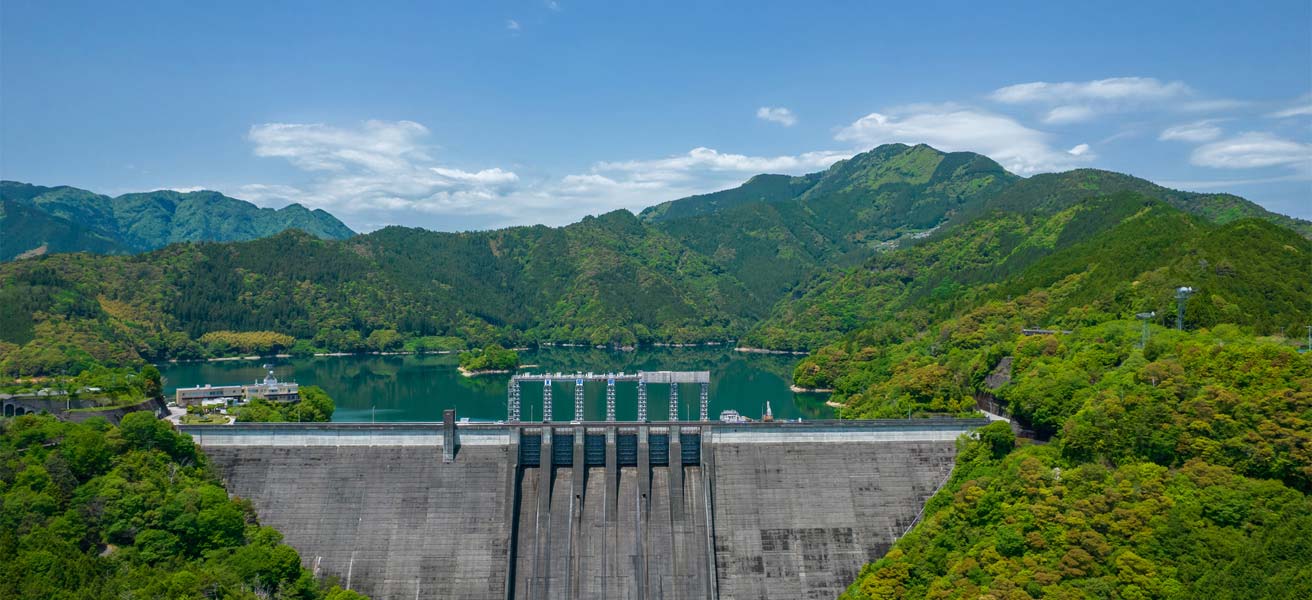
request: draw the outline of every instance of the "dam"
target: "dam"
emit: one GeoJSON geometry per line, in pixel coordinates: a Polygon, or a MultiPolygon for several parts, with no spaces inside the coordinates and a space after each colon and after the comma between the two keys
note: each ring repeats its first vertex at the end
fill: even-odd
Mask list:
{"type": "Polygon", "coordinates": [[[928,419],[728,423],[700,421],[458,422],[449,410],[443,423],[287,423],[181,427],[200,445],[234,496],[250,499],[264,524],[277,528],[311,571],[376,599],[447,598],[494,599],[617,598],[639,599],[834,598],[854,580],[862,566],[878,558],[917,521],[924,504],[950,476],[959,436],[987,423],[982,419],[928,419]]]}

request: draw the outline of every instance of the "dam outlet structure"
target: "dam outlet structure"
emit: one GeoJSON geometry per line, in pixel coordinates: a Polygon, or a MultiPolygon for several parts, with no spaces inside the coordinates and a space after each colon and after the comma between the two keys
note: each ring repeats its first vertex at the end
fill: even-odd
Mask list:
{"type": "Polygon", "coordinates": [[[311,571],[376,599],[451,598],[486,599],[783,599],[836,597],[917,521],[925,503],[950,476],[959,437],[988,422],[983,419],[928,419],[746,423],[691,421],[458,422],[449,410],[442,423],[287,423],[181,427],[199,444],[234,496],[250,499],[264,524],[277,528],[311,571]]]}

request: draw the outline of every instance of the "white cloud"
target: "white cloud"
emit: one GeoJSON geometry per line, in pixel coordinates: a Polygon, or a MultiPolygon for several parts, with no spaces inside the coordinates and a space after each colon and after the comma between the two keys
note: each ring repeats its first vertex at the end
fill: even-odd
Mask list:
{"type": "Polygon", "coordinates": [[[1075,156],[1084,156],[1090,152],[1090,146],[1086,143],[1082,143],[1073,147],[1066,152],[1069,154],[1075,156]]]}
{"type": "Polygon", "coordinates": [[[194,192],[203,191],[207,189],[207,188],[200,186],[174,186],[163,188],[165,189],[181,193],[190,193],[194,192]]]}
{"type": "Polygon", "coordinates": [[[1206,113],[1227,111],[1246,107],[1250,105],[1250,102],[1231,99],[1212,99],[1208,100],[1198,100],[1183,102],[1175,107],[1185,112],[1206,113]]]}
{"type": "Polygon", "coordinates": [[[513,19],[509,19],[506,23],[506,29],[516,32],[521,30],[521,26],[518,21],[513,19]]]}
{"type": "Polygon", "coordinates": [[[1043,118],[1043,122],[1051,124],[1063,124],[1087,121],[1092,119],[1097,115],[1097,111],[1090,107],[1081,105],[1068,105],[1056,107],[1049,111],[1043,118]]]}
{"type": "Polygon", "coordinates": [[[428,160],[421,142],[429,133],[426,127],[411,121],[390,122],[371,120],[354,129],[334,127],[321,124],[301,124],[271,123],[252,126],[247,137],[256,145],[254,151],[257,156],[285,158],[300,168],[315,171],[340,171],[355,167],[383,171],[406,168],[411,160],[428,160]]]}
{"type": "Polygon", "coordinates": [[[366,231],[388,223],[475,222],[484,227],[532,223],[557,225],[573,222],[584,216],[624,208],[635,211],[663,201],[735,186],[751,175],[762,172],[802,173],[821,170],[855,152],[825,151],[779,156],[753,156],[700,147],[683,154],[656,159],[596,162],[587,172],[556,178],[543,177],[525,181],[518,173],[498,167],[470,170],[444,165],[432,157],[428,128],[410,121],[369,121],[355,127],[338,127],[321,124],[263,124],[250,128],[256,156],[281,158],[312,175],[309,184],[293,185],[254,183],[227,190],[233,195],[269,207],[294,202],[331,211],[358,230],[366,231]]]}
{"type": "Polygon", "coordinates": [[[759,107],[756,113],[757,118],[763,120],[780,124],[786,127],[790,127],[798,122],[795,116],[788,108],[780,107],[759,107]]]}
{"type": "Polygon", "coordinates": [[[1002,104],[1046,106],[1050,108],[1040,117],[1044,123],[1055,125],[1089,121],[1099,116],[1112,113],[1148,110],[1165,110],[1202,113],[1216,112],[1243,107],[1249,103],[1228,99],[1200,99],[1191,87],[1180,81],[1165,82],[1151,77],[1118,77],[1088,81],[1060,82],[1031,82],[1002,87],[991,93],[989,98],[1002,104]]]}
{"type": "Polygon", "coordinates": [[[1312,116],[1312,103],[1292,107],[1271,113],[1267,116],[1274,118],[1286,118],[1304,116],[1312,116]]]}
{"type": "Polygon", "coordinates": [[[944,151],[973,151],[989,156],[1011,171],[1023,174],[1068,169],[1091,161],[1095,156],[1086,149],[1078,155],[1052,148],[1047,133],[1030,128],[1007,116],[978,109],[950,104],[938,105],[913,105],[892,110],[887,113],[871,113],[839,131],[835,139],[870,146],[894,142],[911,143],[926,143],[944,151]]]}
{"type": "Polygon", "coordinates": [[[618,171],[636,174],[646,179],[683,179],[698,171],[746,173],[776,172],[795,173],[824,169],[837,161],[852,156],[855,152],[845,151],[821,151],[771,157],[764,157],[720,152],[712,148],[698,147],[685,154],[660,159],[613,162],[601,162],[594,166],[594,172],[618,171]]]}
{"type": "Polygon", "coordinates": [[[512,183],[518,181],[518,176],[513,172],[505,171],[499,168],[486,169],[476,172],[470,172],[440,167],[434,167],[429,170],[440,176],[455,181],[490,185],[512,183]]]}
{"type": "Polygon", "coordinates": [[[561,4],[555,0],[546,0],[544,4],[549,9],[553,11],[558,11],[562,10],[561,4]]]}
{"type": "Polygon", "coordinates": [[[1142,133],[1136,126],[1132,126],[1107,136],[1099,141],[1099,145],[1104,145],[1124,139],[1134,138],[1138,136],[1142,133]]]}
{"type": "Polygon", "coordinates": [[[1222,129],[1216,125],[1217,120],[1202,120],[1194,122],[1169,127],[1162,131],[1158,139],[1164,141],[1173,140],[1199,143],[1209,141],[1221,137],[1222,129]]]}
{"type": "Polygon", "coordinates": [[[1200,146],[1193,151],[1189,162],[1195,165],[1214,168],[1237,169],[1282,166],[1294,168],[1300,171],[1312,171],[1312,144],[1303,143],[1282,138],[1266,132],[1246,132],[1239,135],[1200,146]]]}
{"type": "Polygon", "coordinates": [[[1082,82],[1033,82],[1007,86],[994,91],[991,97],[996,101],[1011,104],[1033,103],[1064,104],[1087,102],[1115,102],[1164,100],[1190,94],[1190,88],[1182,82],[1163,82],[1154,78],[1136,77],[1119,77],[1082,82]]]}
{"type": "Polygon", "coordinates": [[[1307,179],[1305,175],[1294,174],[1292,175],[1258,178],[1233,179],[1221,180],[1164,180],[1154,182],[1159,185],[1175,189],[1194,190],[1225,190],[1236,187],[1292,181],[1301,181],[1307,179]]]}
{"type": "Polygon", "coordinates": [[[520,180],[516,173],[498,168],[470,171],[439,164],[431,157],[427,127],[411,121],[380,121],[372,120],[355,127],[339,127],[322,124],[269,123],[253,126],[248,136],[257,156],[283,158],[300,169],[317,174],[308,185],[296,186],[256,183],[236,187],[235,194],[263,205],[296,202],[348,215],[368,212],[409,210],[437,214],[502,210],[495,206],[499,199],[512,192],[520,180]]]}

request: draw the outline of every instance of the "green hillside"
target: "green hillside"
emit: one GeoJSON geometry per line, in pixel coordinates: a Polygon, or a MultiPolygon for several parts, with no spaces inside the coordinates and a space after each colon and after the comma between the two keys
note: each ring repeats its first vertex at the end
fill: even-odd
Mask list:
{"type": "Polygon", "coordinates": [[[1038,174],[1018,182],[983,208],[1016,211],[1055,211],[1086,198],[1123,192],[1132,192],[1155,198],[1185,212],[1222,224],[1245,218],[1259,218],[1298,232],[1305,237],[1312,237],[1312,222],[1273,213],[1250,201],[1231,194],[1210,194],[1173,190],[1130,175],[1094,169],[1077,169],[1060,173],[1038,174]]]}
{"type": "Polygon", "coordinates": [[[85,251],[100,254],[120,254],[128,251],[119,241],[95,228],[89,228],[15,200],[0,199],[0,226],[5,234],[0,242],[0,259],[7,260],[53,253],[85,251]]]}
{"type": "MultiPolygon", "coordinates": [[[[158,243],[162,236],[256,236],[247,242],[176,244],[136,256],[54,255],[0,265],[0,370],[35,375],[93,365],[244,353],[391,350],[407,345],[438,347],[564,343],[625,346],[657,342],[682,343],[739,339],[746,345],[813,350],[870,324],[884,335],[901,337],[990,301],[1005,301],[1045,287],[1062,290],[1030,324],[1067,326],[1130,315],[1150,304],[1158,308],[1172,286],[1189,283],[1202,290],[1190,310],[1196,324],[1237,320],[1262,332],[1296,327],[1307,278],[1267,287],[1266,280],[1290,280],[1308,254],[1306,238],[1267,221],[1286,222],[1235,197],[1172,192],[1131,177],[1086,170],[1021,180],[979,154],[939,152],[926,146],[885,145],[807,177],[759,176],[734,190],[667,203],[636,216],[621,210],[559,228],[539,226],[454,234],[393,227],[339,241],[291,231],[263,238],[247,218],[215,219],[226,211],[305,215],[299,206],[271,212],[211,193],[162,192],[109,200],[81,190],[6,184],[6,213],[62,224],[61,232],[75,232],[74,223],[132,223],[103,241],[98,229],[81,229],[84,241],[158,243]],[[1229,219],[1237,211],[1268,219],[1229,219]]],[[[23,245],[34,244],[41,228],[23,228],[23,245]]]]}
{"type": "Polygon", "coordinates": [[[982,429],[978,441],[965,441],[949,481],[928,503],[919,523],[878,561],[866,566],[842,598],[1038,599],[1129,598],[1302,598],[1312,595],[1312,504],[1307,494],[1311,460],[1306,415],[1312,406],[1306,383],[1312,375],[1312,360],[1285,347],[1232,335],[1192,334],[1173,337],[1144,353],[1133,347],[1137,327],[1126,322],[1097,332],[1111,339],[1041,340],[1015,348],[1040,365],[1012,385],[1026,385],[1066,369],[1096,378],[1078,392],[1062,435],[1048,445],[1017,444],[1004,422],[982,429]],[[1262,369],[1262,378],[1248,377],[1250,369],[1262,369]]]}
{"type": "MultiPolygon", "coordinates": [[[[846,418],[971,411],[975,394],[989,393],[1016,418],[1049,440],[1043,445],[1016,439],[1006,423],[993,423],[964,445],[948,483],[928,502],[920,523],[881,558],[865,568],[843,598],[1301,598],[1312,592],[1312,445],[1312,354],[1299,354],[1284,337],[1261,338],[1231,323],[1183,332],[1153,324],[1148,344],[1141,348],[1141,326],[1136,320],[1110,320],[1078,327],[1069,334],[1024,336],[1019,328],[1048,313],[1067,289],[1056,285],[1007,302],[991,301],[959,316],[930,324],[924,333],[895,340],[864,329],[842,342],[824,348],[797,368],[797,377],[833,378],[846,418]]],[[[1120,289],[1093,294],[1102,302],[1115,302],[1120,289]]]]}
{"type": "MultiPolygon", "coordinates": [[[[790,316],[800,322],[827,319],[836,326],[816,334],[817,340],[864,313],[870,317],[832,344],[821,346],[799,366],[794,378],[805,387],[836,388],[835,400],[846,403],[851,414],[895,416],[913,410],[956,408],[887,402],[886,385],[899,364],[913,356],[934,356],[939,369],[956,348],[962,352],[949,360],[990,362],[979,351],[998,340],[1014,338],[1022,328],[1076,329],[1114,320],[1133,319],[1138,312],[1157,311],[1157,325],[1175,326],[1174,288],[1188,284],[1198,291],[1187,304],[1184,324],[1193,328],[1235,323],[1258,335],[1297,335],[1312,315],[1312,242],[1286,229],[1253,218],[1217,226],[1140,195],[1124,194],[1074,207],[1038,223],[1022,224],[1012,214],[977,221],[968,226],[975,236],[951,236],[874,260],[870,268],[852,272],[790,316]],[[1082,214],[1103,225],[1084,229],[1082,214]],[[1063,245],[1062,237],[1086,237],[1063,245]],[[1108,216],[1132,213],[1119,221],[1108,216]],[[1026,252],[1031,248],[1046,248],[1046,252],[1026,252]]],[[[973,371],[957,383],[958,398],[973,393],[968,383],[984,377],[973,371]]]]}
{"type": "Polygon", "coordinates": [[[271,331],[290,335],[317,349],[337,351],[379,350],[368,341],[376,331],[384,338],[456,337],[475,345],[545,341],[629,345],[659,341],[683,342],[724,338],[747,327],[747,322],[733,311],[747,295],[732,279],[718,274],[708,260],[622,210],[561,228],[525,227],[478,233],[441,233],[394,227],[343,241],[322,240],[294,231],[244,243],[176,245],[137,256],[56,255],[2,266],[0,337],[8,350],[3,368],[14,373],[36,373],[78,368],[94,362],[198,356],[209,350],[198,341],[205,333],[217,331],[271,331]]]}
{"type": "Polygon", "coordinates": [[[359,600],[365,597],[317,579],[277,531],[259,524],[249,500],[231,498],[190,437],[176,432],[148,411],[128,414],[116,428],[100,418],[80,424],[57,421],[54,417],[29,415],[0,421],[0,578],[0,597],[56,599],[103,598],[295,598],[309,600],[359,600]]]}
{"type": "MultiPolygon", "coordinates": [[[[1276,225],[1291,238],[1308,237],[1312,224],[1269,212],[1252,203],[1230,195],[1207,195],[1173,191],[1127,175],[1091,170],[1077,170],[1059,174],[1039,175],[1016,183],[975,206],[947,226],[920,240],[906,239],[899,251],[883,252],[857,267],[829,268],[793,290],[790,298],[775,305],[769,316],[744,337],[747,345],[784,349],[813,349],[869,321],[888,317],[912,305],[950,309],[981,293],[980,283],[998,282],[1040,259],[1105,232],[1154,202],[1163,205],[1149,210],[1147,222],[1170,227],[1153,219],[1168,207],[1176,209],[1175,220],[1206,224],[1227,224],[1242,219],[1276,225]],[[952,299],[948,304],[923,304],[930,298],[952,299]]],[[[1122,231],[1125,244],[1134,245],[1137,235],[1152,243],[1152,231],[1122,231]]],[[[1164,251],[1178,253],[1179,247],[1171,240],[1164,242],[1164,251]]],[[[1133,277],[1122,264],[1117,276],[1133,277]]],[[[1040,284],[1032,279],[1021,286],[1027,289],[1040,284]]],[[[1067,265],[1067,273],[1079,270],[1079,265],[1067,265]]],[[[1018,293],[1013,285],[1005,293],[1018,293]]]]}
{"type": "Polygon", "coordinates": [[[118,254],[153,250],[172,243],[195,241],[237,241],[261,238],[289,229],[298,229],[326,239],[345,239],[354,233],[334,217],[323,210],[310,210],[295,204],[277,210],[264,208],[211,191],[183,193],[165,190],[124,195],[113,198],[66,186],[50,188],[10,181],[0,181],[0,200],[5,201],[5,214],[0,217],[0,227],[7,233],[4,245],[0,250],[0,260],[10,260],[26,254],[85,251],[100,254],[118,254]]]}
{"type": "Polygon", "coordinates": [[[720,270],[735,277],[753,294],[747,312],[757,318],[800,283],[822,268],[854,264],[897,238],[937,227],[954,215],[979,205],[1018,179],[991,160],[973,153],[943,153],[926,146],[890,144],[839,162],[826,171],[802,177],[759,176],[732,190],[665,203],[642,212],[643,218],[695,250],[711,258],[720,270]]]}
{"type": "Polygon", "coordinates": [[[740,186],[726,190],[669,201],[644,209],[639,216],[646,222],[666,221],[719,213],[744,204],[777,202],[795,199],[815,185],[823,173],[813,173],[802,177],[773,174],[765,174],[754,176],[740,186]]]}

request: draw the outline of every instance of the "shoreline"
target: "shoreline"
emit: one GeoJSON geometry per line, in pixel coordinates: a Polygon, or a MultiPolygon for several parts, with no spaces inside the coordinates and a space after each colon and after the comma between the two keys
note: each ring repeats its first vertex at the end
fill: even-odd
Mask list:
{"type": "Polygon", "coordinates": [[[463,367],[457,367],[459,373],[464,377],[471,378],[482,375],[497,374],[506,374],[513,373],[514,369],[493,369],[470,371],[463,367]]]}
{"type": "MultiPolygon", "coordinates": [[[[356,352],[320,352],[300,355],[283,352],[267,355],[244,355],[186,359],[174,358],[150,363],[155,365],[249,361],[276,359],[360,356],[399,356],[448,355],[460,352],[454,350],[435,350],[420,352],[403,350],[383,352],[378,351],[356,352]]],[[[645,348],[679,349],[684,348],[707,348],[725,346],[728,342],[711,342],[681,344],[657,342],[649,345],[624,346],[614,347],[604,345],[594,347],[600,349],[611,349],[623,352],[641,351],[645,348]]],[[[733,347],[733,351],[752,354],[805,356],[810,352],[747,347],[733,347]]],[[[595,348],[586,344],[560,343],[545,343],[538,344],[537,349],[550,348],[595,348]]],[[[511,349],[518,351],[533,351],[535,347],[519,347],[511,349]]],[[[828,390],[819,389],[806,391],[824,392],[828,390]]],[[[498,372],[512,372],[503,370],[498,372]]]]}
{"type": "Polygon", "coordinates": [[[810,352],[785,350],[775,350],[763,348],[747,347],[735,347],[733,350],[737,352],[760,354],[783,355],[805,356],[810,352]]]}
{"type": "Polygon", "coordinates": [[[833,393],[835,390],[831,388],[805,388],[790,384],[789,389],[795,393],[833,393]]]}

